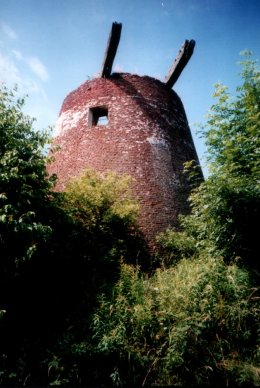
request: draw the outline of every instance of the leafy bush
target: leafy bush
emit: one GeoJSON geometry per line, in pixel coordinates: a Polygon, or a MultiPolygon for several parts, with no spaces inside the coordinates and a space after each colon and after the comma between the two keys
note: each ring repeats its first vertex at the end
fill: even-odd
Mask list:
{"type": "Polygon", "coordinates": [[[142,236],[137,232],[136,223],[139,207],[137,203],[132,197],[129,186],[130,180],[130,176],[119,176],[113,172],[109,172],[104,176],[88,168],[80,177],[71,181],[68,185],[64,194],[62,205],[67,215],[69,215],[85,234],[89,233],[88,242],[92,256],[95,250],[95,255],[100,260],[105,255],[104,260],[113,260],[113,257],[119,258],[121,256],[128,256],[132,253],[130,240],[137,240],[142,236]]]}
{"type": "Polygon", "coordinates": [[[24,115],[22,111],[24,101],[15,97],[15,92],[11,92],[3,87],[0,93],[0,245],[1,253],[0,274],[0,384],[21,385],[25,384],[42,385],[59,381],[58,377],[66,364],[67,368],[65,381],[72,381],[76,374],[74,359],[77,354],[83,354],[83,350],[77,346],[77,341],[86,337],[89,317],[96,303],[97,294],[108,290],[118,275],[119,262],[122,256],[135,259],[140,253],[142,249],[138,234],[135,230],[135,218],[138,208],[132,199],[128,198],[128,177],[117,177],[113,173],[104,178],[93,172],[87,171],[82,178],[71,183],[65,193],[54,193],[53,188],[55,177],[48,177],[46,166],[48,159],[43,153],[49,138],[46,132],[38,132],[33,129],[33,120],[24,115]]]}
{"type": "Polygon", "coordinates": [[[251,288],[248,272],[233,265],[227,266],[220,260],[205,258],[194,260],[182,260],[174,267],[164,270],[158,269],[151,278],[144,277],[140,271],[123,263],[120,278],[116,285],[111,299],[103,297],[100,302],[100,306],[93,319],[93,328],[94,338],[97,342],[96,347],[102,362],[104,380],[107,384],[109,376],[113,384],[193,386],[200,384],[221,384],[228,386],[242,382],[254,382],[260,383],[256,357],[257,353],[257,340],[259,304],[255,294],[256,290],[251,288]]]}
{"type": "Polygon", "coordinates": [[[5,257],[6,261],[4,265],[9,266],[14,270],[16,265],[30,258],[37,247],[38,242],[46,239],[50,232],[50,226],[44,223],[42,213],[55,179],[51,177],[47,179],[47,172],[46,168],[47,160],[43,153],[44,146],[49,142],[49,135],[47,131],[37,132],[32,129],[33,120],[21,112],[24,105],[24,99],[16,97],[15,91],[10,91],[2,86],[0,92],[0,246],[1,252],[5,252],[1,261],[2,265],[5,257]]]}
{"type": "Polygon", "coordinates": [[[256,286],[257,272],[249,271],[245,266],[257,269],[257,230],[254,223],[259,217],[259,71],[250,57],[245,60],[242,74],[243,84],[237,89],[238,95],[233,100],[222,85],[217,86],[215,95],[218,100],[211,110],[207,125],[202,131],[209,148],[210,176],[191,196],[191,214],[181,218],[181,232],[169,230],[157,238],[162,247],[158,255],[161,267],[148,276],[143,270],[146,255],[143,242],[135,224],[138,209],[128,190],[128,177],[118,177],[112,173],[102,177],[89,169],[78,179],[71,182],[64,193],[51,192],[55,177],[47,177],[46,168],[47,159],[41,154],[48,137],[46,133],[37,133],[32,128],[32,121],[22,114],[23,100],[14,101],[14,95],[3,88],[0,95],[0,252],[0,383],[16,385],[163,385],[194,386],[199,385],[245,386],[259,385],[259,299],[256,286]],[[129,263],[140,264],[135,267],[129,263]]]}
{"type": "Polygon", "coordinates": [[[171,266],[180,260],[186,258],[193,257],[196,252],[196,241],[191,234],[190,236],[186,231],[175,230],[170,228],[165,231],[159,234],[156,239],[159,246],[157,255],[160,266],[166,268],[171,266]]]}
{"type": "Polygon", "coordinates": [[[240,259],[242,263],[246,264],[259,270],[258,251],[258,232],[256,226],[259,218],[260,200],[259,173],[260,169],[259,160],[260,138],[260,73],[256,63],[251,58],[251,53],[245,53],[245,59],[242,63],[242,85],[237,88],[237,95],[232,97],[223,85],[217,85],[214,96],[218,100],[211,108],[206,126],[202,129],[202,133],[205,138],[208,149],[208,157],[210,176],[199,188],[195,189],[190,199],[192,208],[192,215],[184,219],[183,227],[193,235],[200,250],[206,247],[213,253],[221,254],[227,261],[240,259]]]}
{"type": "Polygon", "coordinates": [[[91,169],[86,169],[82,175],[78,178],[72,179],[66,188],[66,198],[77,212],[73,215],[78,220],[88,220],[92,226],[98,223],[107,223],[116,219],[121,220],[126,224],[132,224],[136,222],[139,209],[137,202],[132,197],[130,186],[131,177],[127,175],[119,176],[115,173],[111,171],[105,174],[104,176],[91,169]]]}

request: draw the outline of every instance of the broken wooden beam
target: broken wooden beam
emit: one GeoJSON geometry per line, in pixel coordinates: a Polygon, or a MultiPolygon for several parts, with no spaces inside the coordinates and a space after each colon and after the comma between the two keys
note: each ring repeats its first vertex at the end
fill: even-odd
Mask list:
{"type": "Polygon", "coordinates": [[[123,24],[114,22],[112,26],[107,46],[101,71],[101,77],[104,78],[108,78],[111,74],[113,63],[117,50],[120,39],[121,33],[122,25],[123,24]]]}
{"type": "Polygon", "coordinates": [[[185,41],[180,50],[178,55],[174,61],[166,77],[165,78],[165,84],[170,88],[172,88],[174,84],[175,84],[183,70],[187,64],[193,53],[193,52],[195,45],[195,41],[193,40],[185,40],[185,41]]]}

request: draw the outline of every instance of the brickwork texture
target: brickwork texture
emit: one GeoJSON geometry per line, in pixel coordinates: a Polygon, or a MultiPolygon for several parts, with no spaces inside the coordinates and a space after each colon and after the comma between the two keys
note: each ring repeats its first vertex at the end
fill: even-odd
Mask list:
{"type": "Polygon", "coordinates": [[[168,227],[176,225],[178,214],[188,212],[188,206],[187,199],[190,192],[190,188],[183,174],[183,163],[190,160],[198,160],[185,113],[181,100],[176,93],[160,81],[147,76],[141,76],[124,73],[116,73],[107,78],[97,78],[86,82],[67,96],[63,103],[55,131],[54,145],[58,145],[60,149],[55,153],[55,160],[49,168],[50,173],[57,173],[59,180],[56,190],[63,190],[70,178],[80,175],[85,168],[89,167],[101,172],[112,170],[120,174],[127,174],[133,177],[133,192],[139,201],[140,207],[139,225],[149,245],[153,245],[155,236],[168,227]]]}

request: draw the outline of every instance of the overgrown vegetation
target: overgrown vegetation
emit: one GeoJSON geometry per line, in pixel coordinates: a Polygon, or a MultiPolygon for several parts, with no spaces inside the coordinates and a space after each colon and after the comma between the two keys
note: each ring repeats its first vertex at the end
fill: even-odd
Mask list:
{"type": "Polygon", "coordinates": [[[251,285],[247,271],[240,269],[235,265],[227,266],[220,260],[201,256],[198,260],[183,259],[177,265],[166,270],[158,269],[152,277],[146,277],[139,271],[128,265],[122,265],[120,278],[115,287],[113,297],[101,300],[100,309],[94,316],[93,327],[97,344],[95,348],[103,358],[102,364],[106,366],[106,375],[110,376],[115,385],[129,385],[191,386],[204,384],[226,386],[241,382],[244,374],[248,373],[247,382],[258,382],[260,369],[257,369],[257,350],[254,346],[257,330],[258,311],[255,290],[251,285]]]}
{"type": "MultiPolygon", "coordinates": [[[[226,87],[216,84],[215,95],[217,101],[211,108],[206,126],[201,130],[208,146],[209,178],[193,190],[190,200],[191,214],[180,219],[182,232],[171,230],[157,237],[161,245],[160,258],[161,267],[149,278],[133,267],[123,266],[120,281],[115,285],[113,298],[105,298],[101,301],[100,310],[95,316],[93,326],[97,343],[96,347],[109,365],[108,359],[115,358],[106,373],[116,385],[133,384],[192,386],[199,384],[229,386],[243,384],[260,385],[259,352],[259,298],[257,294],[259,263],[257,253],[257,244],[260,191],[259,187],[260,103],[260,74],[255,62],[251,60],[250,53],[245,53],[242,74],[243,83],[237,90],[237,95],[231,98],[226,87]]],[[[191,178],[196,181],[196,167],[191,169],[191,178]]],[[[193,166],[192,161],[186,168],[193,166]]]]}
{"type": "Polygon", "coordinates": [[[24,101],[20,99],[16,100],[15,94],[2,87],[0,97],[0,129],[1,133],[0,188],[1,199],[0,216],[0,312],[0,383],[5,384],[46,384],[54,381],[55,370],[58,364],[56,353],[62,352],[67,343],[71,342],[70,352],[77,338],[85,338],[90,317],[97,302],[97,295],[110,289],[119,272],[119,262],[123,256],[126,261],[142,259],[143,243],[135,227],[135,222],[138,206],[130,197],[127,177],[119,177],[111,173],[103,178],[92,171],[86,171],[84,176],[70,183],[65,193],[55,193],[53,189],[56,177],[48,177],[46,167],[49,159],[44,155],[44,147],[49,141],[48,132],[37,132],[32,129],[33,121],[22,113],[24,101]]]}
{"type": "MultiPolygon", "coordinates": [[[[156,256],[156,267],[147,273],[145,246],[136,227],[138,207],[129,190],[129,177],[119,177],[112,173],[102,176],[87,169],[82,176],[70,182],[64,193],[53,192],[56,178],[47,176],[46,166],[49,161],[42,151],[49,140],[49,133],[33,131],[31,120],[22,113],[23,101],[2,86],[0,95],[0,382],[6,385],[77,385],[94,386],[109,385],[238,386],[260,386],[259,349],[259,315],[257,237],[256,221],[259,217],[259,160],[260,74],[256,63],[247,52],[242,66],[242,85],[238,87],[236,96],[231,97],[226,87],[217,84],[215,92],[216,101],[209,114],[207,124],[202,130],[208,146],[209,178],[194,189],[190,198],[191,214],[180,219],[181,231],[169,230],[157,237],[161,247],[156,256]]],[[[196,168],[189,174],[196,182],[196,168]]]]}
{"type": "Polygon", "coordinates": [[[185,228],[196,240],[199,248],[207,244],[210,249],[218,255],[222,255],[226,262],[239,259],[244,265],[255,266],[259,271],[258,248],[258,231],[256,225],[259,218],[260,192],[259,180],[260,176],[260,161],[259,157],[260,147],[260,74],[256,62],[251,59],[250,53],[245,51],[241,75],[243,82],[237,89],[237,96],[232,96],[228,93],[228,89],[222,85],[216,85],[214,96],[218,101],[211,107],[207,123],[201,132],[205,139],[208,147],[208,164],[210,176],[193,194],[190,199],[192,207],[192,215],[186,218],[183,223],[185,228]]]}

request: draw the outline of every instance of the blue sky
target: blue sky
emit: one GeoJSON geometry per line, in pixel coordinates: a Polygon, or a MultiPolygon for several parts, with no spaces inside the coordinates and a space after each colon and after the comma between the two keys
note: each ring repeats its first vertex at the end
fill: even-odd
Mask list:
{"type": "Polygon", "coordinates": [[[100,70],[112,22],[115,21],[123,23],[122,35],[113,70],[148,75],[163,80],[185,39],[195,39],[196,45],[193,56],[174,87],[183,101],[199,157],[203,162],[202,157],[205,151],[204,143],[196,133],[196,123],[203,123],[207,112],[212,104],[213,83],[221,82],[229,86],[232,92],[239,83],[238,73],[240,69],[237,63],[240,59],[239,53],[246,49],[252,50],[256,59],[260,58],[260,0],[0,0],[0,80],[11,86],[16,82],[21,93],[29,95],[26,105],[26,112],[37,119],[36,128],[43,128],[55,124],[62,102],[66,95],[90,77],[97,76],[100,70]]]}

